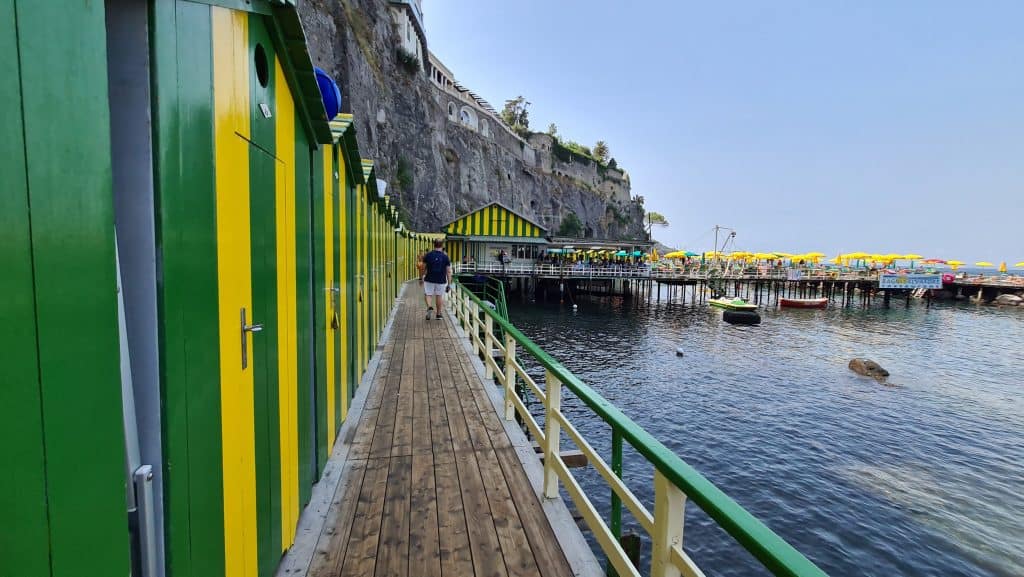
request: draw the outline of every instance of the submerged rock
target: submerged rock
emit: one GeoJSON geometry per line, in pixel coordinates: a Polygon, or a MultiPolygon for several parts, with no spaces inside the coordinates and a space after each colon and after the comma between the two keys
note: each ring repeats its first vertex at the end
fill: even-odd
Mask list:
{"type": "Polygon", "coordinates": [[[881,379],[889,376],[889,372],[873,360],[861,358],[854,358],[848,364],[849,369],[861,375],[881,379]]]}
{"type": "Polygon", "coordinates": [[[1003,294],[998,296],[993,300],[994,304],[1003,305],[1008,305],[1015,306],[1019,305],[1024,302],[1024,298],[1013,294],[1003,294]]]}

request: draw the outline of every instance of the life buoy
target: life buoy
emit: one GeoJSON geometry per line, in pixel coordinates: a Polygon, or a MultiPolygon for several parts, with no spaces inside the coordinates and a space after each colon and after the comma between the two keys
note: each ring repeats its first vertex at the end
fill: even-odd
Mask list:
{"type": "Polygon", "coordinates": [[[942,283],[945,284],[951,284],[954,282],[955,278],[954,274],[949,273],[945,273],[943,274],[942,275],[942,283]]]}

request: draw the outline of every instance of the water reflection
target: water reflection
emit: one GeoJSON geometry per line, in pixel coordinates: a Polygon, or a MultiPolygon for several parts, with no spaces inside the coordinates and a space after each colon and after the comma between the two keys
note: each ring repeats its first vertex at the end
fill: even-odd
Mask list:
{"type": "MultiPolygon", "coordinates": [[[[1024,336],[1024,311],[958,306],[829,309],[824,311],[762,311],[763,324],[747,328],[722,323],[721,313],[707,307],[614,298],[584,298],[575,312],[567,305],[511,304],[512,322],[584,380],[832,575],[1024,575],[1024,405],[1020,386],[1024,363],[1019,353],[1024,336]],[[848,360],[860,356],[874,359],[891,372],[890,387],[848,371],[848,360]]],[[[762,574],[755,561],[689,505],[685,547],[710,576],[762,574]]],[[[567,395],[564,410],[603,455],[609,455],[610,433],[579,401],[567,395]]],[[[650,469],[635,452],[626,451],[626,476],[633,491],[651,505],[650,469]]],[[[577,471],[588,490],[599,496],[609,493],[594,471],[577,471]]],[[[594,498],[595,503],[607,509],[606,499],[594,498]]]]}

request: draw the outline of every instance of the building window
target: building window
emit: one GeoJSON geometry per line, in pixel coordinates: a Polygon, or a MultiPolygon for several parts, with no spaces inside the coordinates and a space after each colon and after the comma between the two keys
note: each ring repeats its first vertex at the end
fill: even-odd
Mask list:
{"type": "Polygon", "coordinates": [[[490,136],[489,127],[487,121],[483,119],[481,119],[480,124],[480,129],[481,133],[485,136],[490,136]]]}
{"type": "Polygon", "coordinates": [[[468,106],[464,106],[460,108],[459,117],[460,122],[464,125],[475,130],[478,129],[476,113],[468,106]]]}
{"type": "Polygon", "coordinates": [[[456,111],[456,107],[454,103],[449,103],[448,106],[448,115],[450,120],[455,120],[456,118],[457,113],[456,111]]]}
{"type": "Polygon", "coordinates": [[[511,253],[512,257],[516,259],[522,259],[535,260],[541,256],[541,249],[536,245],[513,245],[511,253]]]}

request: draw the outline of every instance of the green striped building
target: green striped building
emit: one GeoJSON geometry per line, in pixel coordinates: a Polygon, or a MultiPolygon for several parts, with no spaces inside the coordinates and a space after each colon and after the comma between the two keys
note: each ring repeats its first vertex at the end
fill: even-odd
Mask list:
{"type": "Polygon", "coordinates": [[[517,213],[508,207],[498,202],[494,202],[453,220],[442,228],[447,237],[446,249],[453,263],[472,261],[478,264],[497,263],[499,254],[503,251],[511,258],[512,263],[532,264],[548,244],[547,231],[543,226],[517,213]]]}

